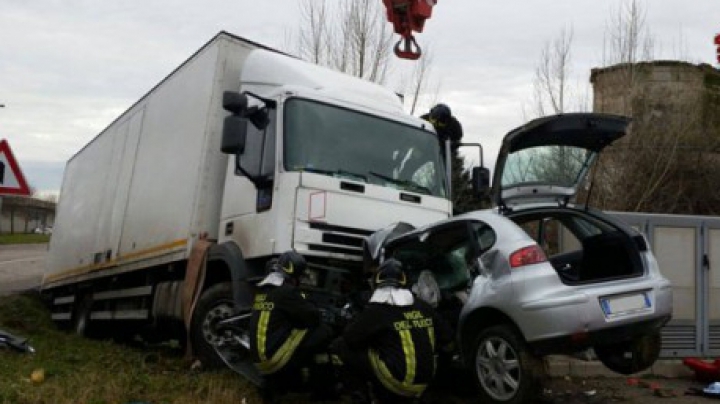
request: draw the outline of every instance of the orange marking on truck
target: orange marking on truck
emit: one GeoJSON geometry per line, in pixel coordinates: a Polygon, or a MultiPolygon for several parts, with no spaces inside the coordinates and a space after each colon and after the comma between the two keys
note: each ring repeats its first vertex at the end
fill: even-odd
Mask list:
{"type": "Polygon", "coordinates": [[[181,239],[167,243],[123,255],[102,263],[96,264],[92,264],[61,271],[57,273],[51,274],[46,277],[47,282],[49,283],[71,276],[76,276],[88,273],[96,270],[119,265],[128,261],[151,254],[177,248],[187,246],[187,239],[181,239]]]}

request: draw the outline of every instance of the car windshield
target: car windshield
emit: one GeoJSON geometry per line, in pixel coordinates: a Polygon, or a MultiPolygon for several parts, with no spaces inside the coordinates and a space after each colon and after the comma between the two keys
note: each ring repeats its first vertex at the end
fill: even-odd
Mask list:
{"type": "Polygon", "coordinates": [[[552,145],[523,149],[508,155],[502,174],[502,188],[529,184],[544,184],[565,187],[574,187],[580,181],[597,154],[584,148],[552,145]]]}
{"type": "Polygon", "coordinates": [[[345,178],[394,188],[406,191],[442,197],[447,196],[444,164],[441,155],[440,145],[434,134],[419,128],[334,106],[308,100],[294,98],[285,103],[284,122],[284,165],[286,170],[313,172],[340,178],[345,178]]]}

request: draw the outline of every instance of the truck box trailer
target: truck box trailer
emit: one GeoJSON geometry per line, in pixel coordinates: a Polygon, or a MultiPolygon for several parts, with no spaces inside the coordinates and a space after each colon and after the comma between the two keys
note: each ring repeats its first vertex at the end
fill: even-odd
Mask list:
{"type": "Polygon", "coordinates": [[[267,261],[292,248],[308,260],[309,274],[303,286],[317,303],[330,309],[342,306],[349,293],[362,284],[363,237],[399,220],[417,226],[445,218],[452,212],[443,149],[429,123],[405,113],[397,95],[383,87],[315,65],[222,31],[146,94],[79,151],[67,162],[42,290],[52,301],[52,318],[80,333],[102,330],[128,334],[143,329],[149,337],[166,338],[188,335],[193,351],[211,366],[222,362],[213,348],[227,338],[215,331],[214,323],[249,308],[252,295],[252,280],[264,275],[267,261]]]}

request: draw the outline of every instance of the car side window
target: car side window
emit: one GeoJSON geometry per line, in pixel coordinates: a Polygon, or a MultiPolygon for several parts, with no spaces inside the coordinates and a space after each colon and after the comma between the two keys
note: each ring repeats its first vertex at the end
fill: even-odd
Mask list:
{"type": "Polygon", "coordinates": [[[526,233],[529,236],[537,242],[539,241],[540,227],[540,220],[528,220],[518,224],[526,233]]]}
{"type": "Polygon", "coordinates": [[[476,234],[469,231],[467,222],[462,222],[431,230],[427,237],[421,237],[410,240],[406,243],[395,247],[392,256],[402,262],[412,283],[417,279],[421,271],[428,270],[432,272],[441,290],[456,290],[466,287],[471,277],[469,256],[471,257],[476,248],[471,234],[477,237],[482,236],[485,245],[494,243],[494,234],[491,241],[487,232],[483,231],[476,234]]]}
{"type": "Polygon", "coordinates": [[[495,243],[497,238],[494,230],[488,225],[484,223],[480,222],[474,222],[471,224],[472,232],[476,239],[479,250],[479,255],[490,249],[495,243]]]}
{"type": "Polygon", "coordinates": [[[549,257],[558,254],[575,251],[581,249],[581,243],[574,233],[558,219],[554,217],[550,217],[542,219],[541,239],[540,245],[549,257]]]}
{"type": "Polygon", "coordinates": [[[555,216],[536,216],[517,224],[532,238],[537,242],[548,256],[574,251],[581,249],[581,245],[580,240],[576,234],[578,230],[578,224],[572,221],[573,230],[555,216]]]}

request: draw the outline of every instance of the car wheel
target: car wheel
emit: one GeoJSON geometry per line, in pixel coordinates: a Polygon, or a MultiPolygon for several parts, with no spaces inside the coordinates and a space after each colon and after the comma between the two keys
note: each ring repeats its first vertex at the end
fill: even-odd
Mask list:
{"type": "Polygon", "coordinates": [[[232,343],[232,336],[223,332],[217,332],[216,326],[219,321],[229,318],[234,314],[232,286],[230,282],[214,284],[202,293],[196,305],[192,318],[190,332],[190,339],[195,356],[199,358],[205,368],[214,369],[222,368],[225,363],[216,351],[215,346],[224,345],[232,343]]]}
{"type": "Polygon", "coordinates": [[[514,328],[509,325],[504,324],[487,328],[481,331],[476,341],[474,352],[474,370],[479,388],[482,403],[501,403],[510,404],[532,402],[538,398],[541,391],[541,384],[545,376],[545,369],[542,359],[532,354],[528,349],[524,340],[514,328]]]}
{"type": "Polygon", "coordinates": [[[597,345],[594,348],[595,353],[599,360],[609,369],[617,373],[627,375],[645,370],[652,366],[658,358],[661,350],[661,336],[659,332],[655,332],[632,340],[618,343],[597,345]]]}

